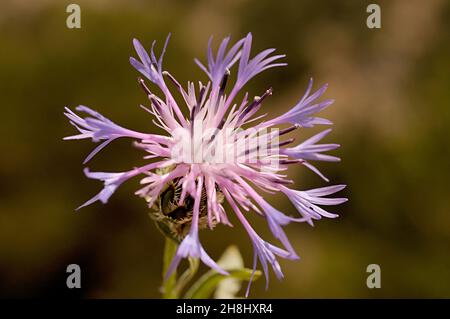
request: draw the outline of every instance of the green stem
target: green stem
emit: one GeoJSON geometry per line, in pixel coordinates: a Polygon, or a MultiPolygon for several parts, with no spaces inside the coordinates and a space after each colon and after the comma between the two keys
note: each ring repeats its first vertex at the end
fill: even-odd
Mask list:
{"type": "Polygon", "coordinates": [[[178,245],[175,241],[165,236],[165,245],[163,259],[163,274],[162,272],[163,280],[163,284],[161,288],[163,297],[165,299],[174,299],[179,298],[174,289],[176,285],[177,270],[175,269],[169,277],[165,278],[167,272],[169,267],[172,260],[175,255],[178,245]]]}
{"type": "Polygon", "coordinates": [[[188,258],[189,263],[189,267],[182,274],[177,281],[177,270],[175,269],[167,279],[165,276],[178,247],[178,243],[171,239],[166,237],[163,260],[163,283],[161,289],[162,295],[164,299],[178,299],[186,286],[192,279],[195,275],[199,267],[199,262],[198,258],[188,258]]]}
{"type": "Polygon", "coordinates": [[[189,268],[185,270],[178,280],[174,289],[174,291],[177,296],[177,299],[181,294],[181,293],[184,288],[195,275],[199,267],[199,259],[197,258],[191,258],[191,257],[187,260],[189,260],[189,268]]]}

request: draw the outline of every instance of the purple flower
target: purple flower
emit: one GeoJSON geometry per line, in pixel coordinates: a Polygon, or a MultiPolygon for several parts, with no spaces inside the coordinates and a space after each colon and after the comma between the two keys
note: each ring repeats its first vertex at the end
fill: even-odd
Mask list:
{"type": "Polygon", "coordinates": [[[329,181],[319,170],[306,160],[337,162],[341,159],[337,157],[320,153],[333,150],[339,147],[339,144],[315,144],[320,140],[329,133],[331,132],[331,128],[326,130],[317,134],[300,144],[294,147],[290,148],[285,148],[280,150],[281,153],[290,157],[300,160],[302,164],[308,167],[326,181],[329,181]]]}
{"type": "Polygon", "coordinates": [[[312,221],[323,217],[334,218],[338,215],[326,211],[321,206],[342,204],[347,199],[325,197],[343,189],[344,185],[338,185],[303,191],[288,188],[293,182],[283,173],[289,165],[305,165],[328,181],[309,161],[340,161],[337,157],[322,153],[338,148],[339,144],[317,144],[331,129],[326,130],[293,147],[287,147],[294,139],[279,140],[286,134],[299,128],[332,123],[315,115],[331,104],[334,100],[319,100],[326,90],[326,84],[312,94],[312,79],[300,101],[287,112],[270,120],[262,120],[267,114],[256,116],[264,101],[272,95],[272,88],[267,89],[262,95],[250,100],[247,92],[239,102],[236,97],[250,79],[269,68],[287,65],[278,61],[285,55],[270,55],[276,50],[268,48],[251,58],[252,35],[248,35],[227,49],[231,38],[223,39],[215,55],[209,41],[206,64],[194,60],[210,79],[206,84],[199,82],[198,88],[190,81],[185,89],[168,71],[164,70],[162,64],[169,37],[166,41],[161,55],[157,58],[154,51],[155,41],[149,55],[137,39],[133,41],[139,59],[130,58],[131,65],[163,93],[161,98],[153,94],[144,79],[139,78],[139,82],[149,100],[151,106],[143,108],[154,117],[153,123],[166,131],[165,135],[150,134],[133,131],[118,125],[85,106],[76,107],[76,111],[88,113],[84,119],[67,108],[65,114],[80,133],[65,139],[91,139],[95,142],[102,142],[86,157],[85,163],[116,138],[131,138],[146,154],[145,159],[157,159],[146,165],[124,172],[91,172],[85,168],[85,176],[104,182],[104,188],[95,196],[83,204],[80,208],[99,200],[104,204],[122,183],[137,175],[144,175],[141,180],[142,188],[136,191],[136,195],[145,198],[151,207],[170,183],[180,190],[176,197],[177,205],[192,205],[190,227],[183,237],[169,270],[168,275],[175,269],[183,258],[190,257],[200,258],[205,264],[221,273],[226,274],[206,252],[199,240],[199,230],[200,218],[205,217],[210,228],[219,223],[231,226],[220,198],[225,198],[248,234],[254,248],[254,270],[260,261],[268,283],[268,265],[279,279],[283,276],[277,257],[295,260],[299,258],[282,227],[292,222],[306,222],[312,225],[312,221]],[[270,230],[283,247],[278,247],[262,239],[248,222],[246,214],[251,211],[266,219],[270,230]],[[301,215],[296,217],[286,215],[267,202],[260,192],[274,193],[283,192],[301,215]],[[169,89],[172,85],[184,101],[182,109],[169,89]],[[236,79],[229,90],[229,75],[236,71],[236,79]],[[291,125],[281,130],[275,128],[286,124],[291,125]]]}

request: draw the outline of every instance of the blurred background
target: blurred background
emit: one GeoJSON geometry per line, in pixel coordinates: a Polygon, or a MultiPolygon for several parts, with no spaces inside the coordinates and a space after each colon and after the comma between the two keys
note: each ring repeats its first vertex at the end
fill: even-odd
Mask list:
{"type": "MultiPolygon", "coordinates": [[[[450,2],[443,0],[422,1],[416,0],[376,1],[381,7],[382,29],[366,28],[366,1],[273,1],[266,0],[198,1],[81,1],[81,29],[67,29],[66,24],[68,1],[44,0],[1,0],[0,5],[0,86],[2,110],[0,172],[0,297],[160,298],[161,260],[164,240],[147,215],[145,203],[132,194],[138,187],[138,179],[128,182],[116,192],[107,205],[97,203],[77,212],[73,210],[101,189],[101,183],[84,178],[82,161],[94,146],[90,141],[63,142],[62,138],[75,132],[63,115],[63,107],[83,104],[93,108],[121,125],[143,131],[155,131],[150,117],[137,106],[147,100],[136,82],[137,72],[129,65],[128,58],[135,55],[131,40],[137,36],[148,48],[155,38],[158,53],[167,34],[173,33],[163,65],[184,84],[189,80],[207,80],[192,60],[197,57],[204,61],[208,38],[213,34],[215,42],[230,34],[235,41],[251,31],[254,37],[253,53],[272,46],[287,55],[288,67],[270,70],[256,77],[246,88],[254,96],[273,86],[274,94],[262,108],[272,115],[280,114],[296,103],[306,88],[309,77],[314,77],[316,87],[329,82],[326,97],[337,101],[321,114],[335,122],[333,132],[325,140],[343,145],[332,154],[342,157],[342,163],[318,163],[319,168],[335,183],[349,184],[344,193],[350,201],[332,210],[340,213],[340,219],[318,221],[313,229],[306,224],[288,225],[287,232],[302,259],[298,262],[281,261],[287,279],[278,282],[272,273],[269,290],[265,291],[263,278],[253,285],[251,297],[269,298],[450,297],[450,200],[448,182],[450,175],[450,90],[450,2]],[[66,289],[66,265],[79,264],[82,270],[82,289],[66,289]],[[381,289],[368,289],[366,267],[373,263],[381,265],[381,289]]],[[[132,147],[128,139],[112,144],[88,164],[93,171],[124,171],[142,162],[142,153],[132,147]]],[[[219,226],[213,231],[202,231],[201,238],[208,252],[216,259],[230,243],[239,245],[247,266],[251,267],[252,247],[242,228],[219,226]]],[[[290,170],[299,190],[323,186],[325,182],[302,166],[290,170]]],[[[293,215],[295,211],[283,197],[275,197],[272,203],[293,215]]],[[[272,241],[264,221],[252,218],[255,227],[272,241]]],[[[325,128],[297,131],[300,141],[325,128]]]]}

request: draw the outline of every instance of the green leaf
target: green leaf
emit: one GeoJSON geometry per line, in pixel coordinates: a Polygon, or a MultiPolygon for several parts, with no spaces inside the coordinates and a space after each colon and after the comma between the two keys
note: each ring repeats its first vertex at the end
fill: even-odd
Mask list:
{"type": "MultiPolygon", "coordinates": [[[[222,275],[214,271],[209,271],[196,282],[189,290],[186,294],[184,298],[190,298],[194,299],[203,298],[207,298],[211,295],[214,290],[224,279],[231,278],[242,280],[249,281],[252,275],[253,269],[243,268],[244,269],[229,270],[229,276],[222,275]]],[[[254,281],[261,276],[261,272],[257,270],[254,275],[252,280],[254,281]]]]}
{"type": "Polygon", "coordinates": [[[195,282],[187,292],[184,297],[193,299],[200,298],[209,298],[216,289],[216,297],[225,298],[234,298],[236,294],[240,290],[242,281],[254,281],[261,276],[261,272],[256,270],[252,278],[253,269],[243,268],[243,261],[238,249],[234,246],[229,246],[217,263],[221,267],[229,272],[228,276],[220,274],[213,270],[211,270],[206,273],[195,282]]]}
{"type": "MultiPolygon", "coordinates": [[[[239,292],[241,288],[241,280],[232,277],[228,277],[219,282],[216,289],[215,288],[214,297],[216,299],[228,299],[237,298],[236,296],[239,292]]],[[[233,245],[227,248],[223,254],[218,262],[221,267],[225,269],[239,269],[244,268],[244,262],[238,248],[233,245]]]]}

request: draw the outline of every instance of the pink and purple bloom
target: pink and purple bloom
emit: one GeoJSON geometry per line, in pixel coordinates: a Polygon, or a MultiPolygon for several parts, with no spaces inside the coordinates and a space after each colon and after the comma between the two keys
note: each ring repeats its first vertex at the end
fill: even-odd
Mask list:
{"type": "Polygon", "coordinates": [[[272,55],[275,49],[267,49],[250,58],[252,35],[248,35],[227,49],[231,38],[224,38],[215,55],[209,42],[206,64],[194,60],[210,79],[206,84],[189,82],[186,89],[168,72],[163,69],[163,58],[168,42],[168,36],[160,57],[156,57],[153,44],[149,55],[138,40],[132,41],[139,59],[130,58],[131,65],[144,76],[138,80],[150,102],[150,107],[141,107],[153,116],[152,123],[167,132],[163,135],[138,132],[123,127],[85,106],[76,106],[76,111],[85,113],[87,117],[81,117],[67,107],[65,114],[80,133],[64,139],[89,139],[100,144],[88,155],[83,164],[87,162],[112,141],[119,138],[132,138],[137,147],[146,153],[144,158],[149,160],[148,164],[123,172],[92,172],[85,168],[86,177],[104,182],[104,188],[95,196],[79,207],[83,207],[98,201],[105,203],[122,183],[137,175],[144,175],[140,182],[143,186],[135,194],[146,199],[151,208],[169,183],[176,186],[179,191],[176,197],[177,204],[181,206],[189,202],[191,208],[188,231],[180,239],[180,244],[168,272],[172,272],[184,257],[200,258],[205,264],[221,273],[226,274],[206,252],[199,238],[200,218],[206,220],[207,227],[211,228],[220,223],[232,226],[223,205],[224,197],[248,234],[254,249],[253,270],[260,261],[268,283],[269,264],[278,279],[284,277],[276,257],[294,260],[299,258],[282,227],[292,222],[306,222],[311,225],[322,217],[335,218],[337,214],[326,211],[322,206],[337,205],[345,202],[347,198],[332,198],[327,197],[343,189],[344,184],[308,190],[296,190],[291,187],[293,183],[284,173],[289,165],[304,165],[327,181],[325,177],[310,161],[339,161],[339,158],[323,153],[338,148],[338,144],[320,144],[319,141],[332,130],[326,130],[293,147],[288,147],[294,139],[279,140],[286,134],[301,128],[332,124],[315,114],[332,104],[333,100],[319,100],[325,92],[327,84],[312,93],[312,79],[309,84],[305,94],[288,112],[271,119],[266,119],[267,114],[256,115],[265,100],[272,95],[272,88],[267,89],[262,95],[249,100],[247,93],[238,101],[238,95],[249,80],[264,70],[287,64],[279,62],[285,55],[272,55]],[[283,192],[298,212],[298,216],[288,216],[274,207],[262,196],[264,192],[270,193],[283,192]],[[251,210],[265,219],[273,235],[281,243],[279,247],[261,238],[248,221],[251,210]],[[160,89],[164,95],[160,98],[151,91],[146,81],[160,89]],[[176,101],[169,87],[179,95],[184,105],[176,101]],[[236,79],[229,90],[230,75],[236,71],[236,79]],[[278,126],[287,126],[278,131],[278,126]]]}

